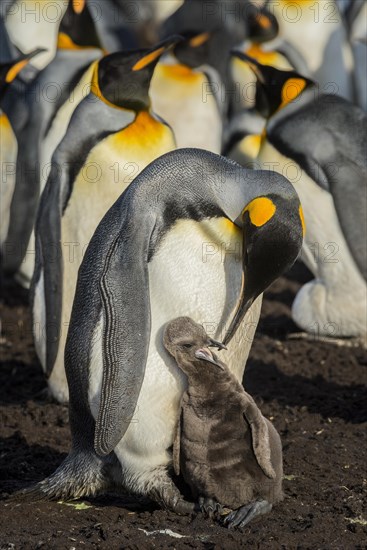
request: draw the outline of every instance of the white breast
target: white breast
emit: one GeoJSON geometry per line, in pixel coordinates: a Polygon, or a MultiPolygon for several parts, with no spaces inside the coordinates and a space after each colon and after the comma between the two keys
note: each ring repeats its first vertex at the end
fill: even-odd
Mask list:
{"type": "MultiPolygon", "coordinates": [[[[199,222],[180,220],[164,239],[164,243],[149,265],[149,287],[152,323],[148,357],[145,375],[133,421],[115,451],[125,472],[147,471],[155,466],[166,465],[170,459],[167,449],[172,445],[174,428],[177,420],[180,399],[185,387],[185,378],[164,349],[162,343],[162,331],[167,322],[178,316],[186,315],[203,324],[209,334],[219,339],[223,337],[238,299],[241,285],[241,252],[242,240],[240,231],[236,228],[228,231],[228,220],[222,219],[199,222]]],[[[260,297],[245,318],[226,352],[221,352],[221,359],[227,363],[238,378],[241,380],[260,312],[261,302],[260,297]]],[[[96,342],[92,362],[95,379],[90,388],[90,400],[94,405],[94,414],[97,414],[98,395],[102,373],[101,368],[100,342],[96,342]]]]}

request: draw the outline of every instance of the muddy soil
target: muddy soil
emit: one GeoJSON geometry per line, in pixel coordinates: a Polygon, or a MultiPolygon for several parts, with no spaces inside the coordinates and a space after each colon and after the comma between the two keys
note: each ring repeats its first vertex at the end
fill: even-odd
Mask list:
{"type": "Polygon", "coordinates": [[[0,379],[0,509],[0,549],[143,549],[147,548],[252,549],[366,549],[367,514],[366,509],[367,470],[367,418],[366,407],[367,357],[366,350],[358,345],[342,346],[312,338],[304,339],[297,336],[298,330],[290,318],[290,305],[297,289],[310,275],[298,263],[289,274],[276,282],[266,293],[262,315],[246,370],[244,382],[247,389],[255,398],[265,415],[272,420],[281,434],[284,451],[284,483],[285,499],[269,515],[241,530],[231,531],[201,516],[181,517],[152,506],[143,506],[130,497],[123,498],[109,497],[70,503],[56,502],[17,502],[10,498],[15,491],[40,480],[54,471],[66,455],[70,442],[67,407],[54,403],[47,397],[46,386],[33,346],[27,293],[12,284],[4,284],[5,297],[1,306],[2,329],[0,379]]]}

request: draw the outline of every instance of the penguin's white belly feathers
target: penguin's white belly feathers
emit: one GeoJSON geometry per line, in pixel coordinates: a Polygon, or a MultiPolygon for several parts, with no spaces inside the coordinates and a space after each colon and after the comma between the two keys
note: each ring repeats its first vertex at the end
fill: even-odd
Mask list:
{"type": "MultiPolygon", "coordinates": [[[[151,332],[146,370],[135,413],[127,431],[115,450],[126,475],[148,471],[156,467],[168,465],[171,456],[167,451],[172,444],[182,394],[185,388],[185,377],[163,347],[163,328],[167,322],[179,316],[189,316],[203,325],[210,336],[222,339],[230,322],[240,294],[242,271],[241,262],[242,240],[241,231],[224,217],[197,222],[190,220],[179,220],[167,233],[149,265],[149,289],[151,312],[151,332]]],[[[241,380],[260,313],[261,301],[260,296],[245,317],[227,350],[220,353],[221,360],[227,363],[236,376],[241,380]]],[[[93,416],[97,416],[102,373],[101,341],[97,336],[92,355],[89,395],[93,416]]]]}
{"type": "Polygon", "coordinates": [[[305,330],[331,336],[355,336],[367,333],[367,286],[352,256],[339,223],[332,196],[329,192],[323,189],[310,178],[295,161],[285,157],[266,140],[261,150],[259,158],[263,168],[268,170],[270,165],[278,172],[288,177],[296,189],[301,201],[306,225],[306,233],[301,257],[314,275],[316,279],[303,287],[297,296],[293,305],[293,315],[296,322],[305,330]]]}
{"type": "Polygon", "coordinates": [[[176,140],[177,148],[193,147],[205,149],[219,154],[221,150],[222,134],[222,122],[217,103],[207,78],[203,73],[194,71],[181,65],[168,65],[162,63],[157,66],[151,83],[150,94],[154,111],[173,128],[176,140]]]}
{"type": "Polygon", "coordinates": [[[72,194],[61,222],[61,241],[64,271],[63,276],[62,317],[61,332],[57,357],[49,382],[52,393],[59,393],[62,386],[64,397],[61,401],[67,401],[68,393],[64,367],[64,350],[76,285],[78,270],[87,247],[99,222],[109,209],[140,171],[156,158],[175,148],[173,134],[167,126],[155,120],[147,113],[141,113],[131,125],[99,142],[90,152],[74,183],[72,194]]]}
{"type": "Polygon", "coordinates": [[[17,141],[7,116],[0,111],[0,153],[1,185],[0,216],[0,244],[2,245],[6,239],[9,227],[10,215],[10,208],[15,186],[15,165],[17,157],[18,146],[17,141]]]}

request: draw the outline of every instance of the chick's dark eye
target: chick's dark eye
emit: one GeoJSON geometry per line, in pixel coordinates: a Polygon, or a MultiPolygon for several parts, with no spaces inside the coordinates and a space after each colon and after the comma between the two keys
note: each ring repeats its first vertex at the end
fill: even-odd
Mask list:
{"type": "Polygon", "coordinates": [[[183,344],[183,347],[187,349],[189,349],[193,347],[193,344],[187,343],[188,344],[183,344]]]}

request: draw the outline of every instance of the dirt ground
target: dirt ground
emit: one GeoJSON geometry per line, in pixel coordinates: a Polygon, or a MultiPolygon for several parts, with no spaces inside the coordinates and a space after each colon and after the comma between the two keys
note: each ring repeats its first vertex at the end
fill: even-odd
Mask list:
{"type": "Polygon", "coordinates": [[[0,549],[143,549],[147,548],[260,549],[367,549],[367,524],[366,499],[367,479],[366,410],[367,352],[359,346],[341,346],[323,341],[295,337],[298,331],[290,317],[290,303],[301,282],[309,279],[306,270],[298,264],[291,273],[277,281],[266,294],[262,316],[245,372],[245,387],[255,398],[265,415],[271,419],[281,434],[284,451],[284,487],[286,498],[268,515],[242,530],[231,531],[201,516],[181,517],[152,507],[143,508],[131,498],[106,497],[74,503],[50,502],[12,502],[8,497],[15,491],[52,473],[66,455],[70,443],[67,407],[51,402],[46,395],[46,385],[33,347],[26,293],[13,285],[4,285],[6,295],[1,306],[2,329],[0,383],[0,497],[0,549]]]}

